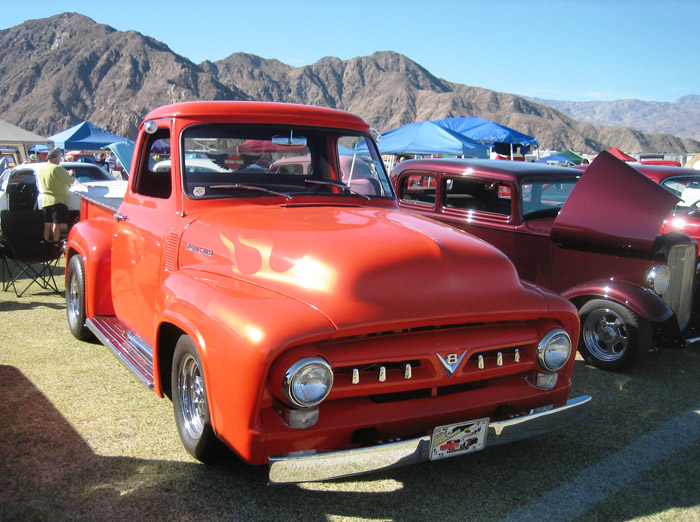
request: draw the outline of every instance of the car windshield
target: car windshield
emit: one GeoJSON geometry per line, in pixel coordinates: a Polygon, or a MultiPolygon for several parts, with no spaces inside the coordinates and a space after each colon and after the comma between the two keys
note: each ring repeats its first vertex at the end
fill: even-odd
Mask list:
{"type": "MultiPolygon", "coordinates": [[[[289,199],[299,195],[327,195],[356,198],[393,198],[393,193],[381,159],[371,138],[362,134],[304,127],[277,126],[199,125],[185,130],[182,138],[184,187],[188,197],[199,199],[245,197],[283,197],[289,199]],[[366,152],[359,154],[352,152],[359,143],[366,152]]],[[[171,167],[170,160],[162,158],[151,167],[155,171],[168,171],[171,167]]]]}
{"type": "Polygon", "coordinates": [[[72,172],[76,180],[77,181],[82,183],[92,181],[96,181],[111,180],[115,179],[114,177],[99,167],[97,166],[91,166],[87,163],[76,166],[71,166],[67,169],[72,172]]]}
{"type": "Polygon", "coordinates": [[[532,219],[538,217],[552,217],[556,216],[571,192],[576,183],[576,180],[570,180],[554,181],[548,180],[546,181],[528,181],[522,184],[521,190],[523,215],[523,219],[532,219]]]}

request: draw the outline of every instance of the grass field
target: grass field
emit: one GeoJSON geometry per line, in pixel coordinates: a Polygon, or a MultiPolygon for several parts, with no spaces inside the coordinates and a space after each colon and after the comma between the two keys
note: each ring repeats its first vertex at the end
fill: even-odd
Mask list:
{"type": "Polygon", "coordinates": [[[650,352],[633,370],[616,374],[602,372],[576,360],[573,396],[589,394],[594,398],[591,414],[583,423],[559,432],[463,457],[419,465],[353,479],[288,486],[267,486],[267,468],[246,466],[233,458],[213,468],[193,461],[180,445],[169,401],[144,388],[102,345],[76,341],[66,328],[64,296],[31,291],[18,300],[11,291],[0,293],[0,520],[310,520],[700,520],[700,347],[650,352]]]}

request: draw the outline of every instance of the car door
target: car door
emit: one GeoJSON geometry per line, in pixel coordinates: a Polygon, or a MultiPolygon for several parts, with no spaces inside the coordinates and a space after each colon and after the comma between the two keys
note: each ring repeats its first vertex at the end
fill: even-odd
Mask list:
{"type": "Polygon", "coordinates": [[[154,324],[155,306],[163,272],[162,265],[167,233],[176,214],[176,199],[172,186],[171,172],[158,172],[152,171],[156,149],[169,144],[169,128],[163,127],[142,141],[141,159],[126,195],[115,216],[117,221],[112,242],[112,293],[115,311],[118,318],[149,343],[153,343],[155,335],[154,324]]]}

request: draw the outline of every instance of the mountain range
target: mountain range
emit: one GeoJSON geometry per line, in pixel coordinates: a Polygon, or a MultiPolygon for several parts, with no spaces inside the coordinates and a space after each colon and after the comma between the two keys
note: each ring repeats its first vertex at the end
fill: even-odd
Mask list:
{"type": "Polygon", "coordinates": [[[170,50],[166,44],[134,31],[119,31],[77,13],[68,13],[31,21],[0,31],[0,114],[4,120],[46,137],[86,120],[117,134],[133,139],[139,123],[152,108],[169,103],[198,99],[221,100],[257,100],[312,104],[347,110],[357,114],[382,132],[410,122],[460,116],[482,117],[537,137],[541,148],[593,153],[615,146],[629,153],[700,153],[700,133],[696,109],[700,110],[699,96],[690,96],[671,104],[630,100],[618,102],[562,102],[527,99],[523,97],[454,83],[436,77],[411,59],[390,50],[348,60],[327,57],[305,67],[292,67],[279,61],[237,52],[220,61],[196,64],[170,50]]]}

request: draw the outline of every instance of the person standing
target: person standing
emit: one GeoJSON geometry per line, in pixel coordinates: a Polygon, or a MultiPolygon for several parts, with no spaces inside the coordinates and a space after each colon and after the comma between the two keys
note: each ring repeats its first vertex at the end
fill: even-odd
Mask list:
{"type": "Polygon", "coordinates": [[[60,164],[63,154],[61,148],[54,148],[48,153],[47,162],[40,170],[38,175],[39,187],[43,195],[42,209],[44,213],[45,226],[44,233],[45,240],[59,241],[62,223],[67,223],[69,196],[68,190],[75,178],[60,164]]]}

